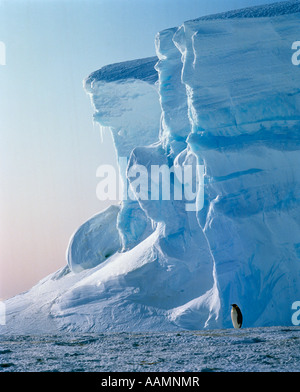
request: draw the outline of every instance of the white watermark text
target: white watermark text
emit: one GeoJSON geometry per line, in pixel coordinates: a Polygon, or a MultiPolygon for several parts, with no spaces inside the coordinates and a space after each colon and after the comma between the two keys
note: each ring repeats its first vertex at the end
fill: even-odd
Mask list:
{"type": "Polygon", "coordinates": [[[292,45],[292,50],[294,50],[295,51],[292,56],[291,60],[293,65],[297,66],[300,65],[300,41],[294,41],[292,45]]]}

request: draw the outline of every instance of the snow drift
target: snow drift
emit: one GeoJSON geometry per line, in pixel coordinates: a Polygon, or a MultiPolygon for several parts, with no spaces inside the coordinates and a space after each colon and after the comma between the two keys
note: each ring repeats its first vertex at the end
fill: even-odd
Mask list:
{"type": "Polygon", "coordinates": [[[131,184],[130,169],[142,165],[148,169],[151,165],[183,167],[188,164],[204,166],[204,207],[198,211],[186,209],[186,200],[177,200],[172,192],[170,200],[130,199],[124,197],[121,207],[113,207],[91,218],[72,237],[68,250],[68,266],[43,280],[29,291],[7,301],[7,320],[6,331],[21,332],[67,330],[98,331],[127,331],[217,328],[230,327],[230,303],[238,303],[244,313],[244,327],[291,324],[291,304],[300,298],[300,153],[300,69],[291,63],[291,44],[299,38],[300,2],[292,1],[234,11],[188,21],[181,26],[160,32],[156,37],[157,57],[110,65],[95,72],[85,80],[85,89],[90,95],[95,111],[94,120],[111,131],[118,156],[128,158],[127,172],[120,169],[125,188],[131,184]]]}

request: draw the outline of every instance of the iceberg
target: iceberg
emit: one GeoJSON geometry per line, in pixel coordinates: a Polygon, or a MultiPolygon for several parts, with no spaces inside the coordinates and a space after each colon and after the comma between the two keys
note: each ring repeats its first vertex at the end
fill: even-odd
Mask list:
{"type": "Polygon", "coordinates": [[[90,96],[94,111],[94,121],[98,122],[105,132],[111,132],[117,155],[120,159],[120,174],[123,184],[123,198],[120,206],[112,206],[96,215],[82,225],[71,238],[67,251],[67,266],[44,279],[30,290],[6,301],[6,325],[0,331],[20,333],[67,331],[138,331],[219,328],[231,328],[230,303],[237,303],[242,310],[245,327],[291,325],[292,303],[300,299],[300,70],[292,61],[292,45],[299,37],[300,1],[288,1],[202,17],[159,32],[155,38],[156,56],[106,66],[88,76],[84,82],[84,88],[90,96]],[[142,167],[148,172],[152,167],[169,169],[170,177],[157,176],[157,187],[170,184],[169,198],[154,197],[147,186],[142,198],[134,174],[142,167]],[[182,170],[188,166],[192,167],[193,180],[196,185],[196,202],[203,194],[203,203],[198,209],[184,193],[182,198],[177,197],[175,168],[182,170]],[[203,183],[199,177],[197,167],[203,168],[203,183]],[[130,189],[134,197],[129,198],[127,193],[130,189]]]}

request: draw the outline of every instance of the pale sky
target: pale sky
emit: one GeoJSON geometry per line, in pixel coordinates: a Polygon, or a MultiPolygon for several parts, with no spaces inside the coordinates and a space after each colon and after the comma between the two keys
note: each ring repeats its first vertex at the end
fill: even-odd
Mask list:
{"type": "Polygon", "coordinates": [[[107,206],[96,198],[96,171],[99,164],[115,164],[114,151],[108,134],[101,143],[98,127],[93,125],[92,118],[93,112],[89,98],[82,88],[82,81],[90,73],[107,64],[155,55],[154,39],[157,32],[166,28],[176,26],[187,20],[204,15],[247,6],[274,2],[265,0],[54,0],[0,0],[0,41],[6,46],[6,65],[0,65],[0,299],[5,299],[26,290],[43,278],[66,264],[65,254],[69,239],[79,225],[107,206]]]}

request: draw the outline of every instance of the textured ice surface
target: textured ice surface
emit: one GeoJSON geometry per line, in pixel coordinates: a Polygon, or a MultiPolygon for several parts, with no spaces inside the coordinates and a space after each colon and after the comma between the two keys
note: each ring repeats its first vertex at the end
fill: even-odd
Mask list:
{"type": "Polygon", "coordinates": [[[117,155],[128,159],[127,170],[120,170],[126,189],[135,180],[128,174],[141,164],[148,169],[153,165],[177,166],[182,168],[189,163],[204,165],[204,208],[197,212],[186,210],[186,200],[176,200],[172,192],[170,200],[124,200],[120,209],[106,225],[107,211],[93,217],[75,233],[69,247],[69,266],[43,280],[28,292],[7,301],[7,324],[1,331],[14,333],[40,331],[157,331],[182,329],[225,328],[230,327],[230,303],[238,303],[244,315],[244,327],[283,325],[291,325],[291,304],[300,299],[300,204],[300,143],[300,69],[291,63],[291,44],[299,38],[300,2],[292,1],[224,13],[188,21],[181,26],[160,32],[156,37],[157,57],[110,65],[95,72],[86,79],[85,84],[95,110],[94,120],[112,132],[117,155]],[[105,240],[111,232],[111,241],[105,240]]]}
{"type": "MultiPolygon", "coordinates": [[[[298,372],[300,357],[300,329],[296,327],[270,327],[266,328],[251,328],[237,331],[232,329],[223,330],[138,333],[66,334],[27,336],[0,336],[0,372],[10,372],[25,371],[42,372],[46,371],[73,372],[145,372],[144,378],[137,376],[139,381],[146,382],[149,376],[154,383],[155,377],[161,378],[159,373],[151,377],[151,372],[270,372],[298,372]]],[[[169,376],[180,377],[185,375],[181,373],[167,375],[166,382],[169,376]]],[[[111,377],[124,377],[112,373],[111,377]]],[[[102,379],[98,377],[99,384],[102,379]]]]}
{"type": "MultiPolygon", "coordinates": [[[[265,18],[190,21],[177,30],[173,39],[183,56],[182,80],[186,85],[192,131],[188,137],[188,144],[205,165],[205,207],[198,215],[199,222],[205,233],[214,257],[222,310],[236,298],[244,309],[251,309],[249,316],[250,325],[262,325],[266,323],[287,323],[290,317],[289,305],[300,296],[300,262],[296,250],[300,235],[299,219],[300,213],[299,139],[300,121],[300,69],[291,64],[291,43],[299,33],[300,14],[272,16],[265,18]]],[[[224,314],[222,324],[227,325],[228,315],[224,314]]]]}
{"type": "Polygon", "coordinates": [[[112,205],[104,211],[96,215],[83,224],[81,226],[74,234],[70,241],[67,254],[67,259],[70,269],[75,272],[78,272],[84,269],[89,269],[94,267],[104,261],[116,252],[120,250],[121,246],[121,242],[117,228],[117,218],[120,210],[119,206],[112,205]]]}

